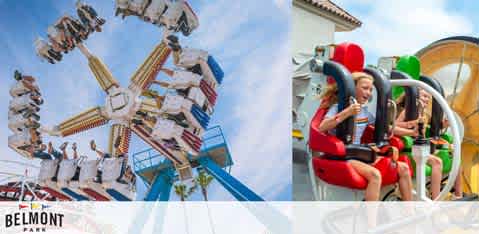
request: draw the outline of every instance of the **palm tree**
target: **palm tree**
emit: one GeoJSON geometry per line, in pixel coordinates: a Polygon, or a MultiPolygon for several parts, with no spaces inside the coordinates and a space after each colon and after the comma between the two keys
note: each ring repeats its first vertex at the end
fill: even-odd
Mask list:
{"type": "Polygon", "coordinates": [[[201,187],[201,191],[203,195],[204,201],[208,201],[207,194],[207,188],[212,181],[213,179],[213,177],[205,172],[206,171],[200,171],[198,175],[195,179],[196,184],[197,184],[201,187]]]}
{"type": "MultiPolygon", "coordinates": [[[[183,183],[178,183],[180,184],[175,184],[174,187],[175,193],[179,196],[181,201],[184,202],[197,188],[197,184],[195,183],[192,187],[188,188],[186,187],[188,186],[183,183]]],[[[187,212],[186,214],[186,209],[183,205],[184,214],[185,218],[185,224],[186,232],[189,233],[188,221],[187,212]]]]}
{"type": "Polygon", "coordinates": [[[185,184],[182,183],[174,185],[175,193],[179,196],[181,201],[185,201],[197,188],[197,186],[196,184],[189,188],[185,185],[185,184]]]}
{"type": "MultiPolygon", "coordinates": [[[[199,185],[201,187],[201,191],[203,195],[204,201],[208,201],[207,194],[207,188],[212,181],[213,179],[213,177],[205,172],[204,170],[200,170],[198,175],[195,179],[195,183],[199,185]]],[[[210,210],[207,202],[206,204],[210,226],[213,234],[215,234],[216,233],[214,227],[214,225],[211,218],[210,210]]]]}
{"type": "Polygon", "coordinates": [[[173,186],[175,187],[174,188],[176,195],[178,195],[180,197],[181,201],[185,201],[187,195],[186,194],[186,185],[184,184],[177,184],[173,186]]]}

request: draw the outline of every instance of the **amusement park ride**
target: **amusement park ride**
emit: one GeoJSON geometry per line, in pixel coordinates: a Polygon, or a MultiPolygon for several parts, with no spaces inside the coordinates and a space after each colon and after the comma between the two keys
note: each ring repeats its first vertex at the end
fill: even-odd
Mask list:
{"type": "Polygon", "coordinates": [[[119,178],[125,178],[126,162],[124,155],[128,153],[132,132],[153,148],[133,154],[133,171],[148,187],[145,201],[169,200],[170,190],[175,181],[192,181],[193,169],[203,170],[210,174],[239,201],[262,201],[263,199],[224,170],[234,165],[220,126],[207,128],[217,100],[217,89],[223,78],[223,71],[214,58],[205,51],[181,46],[175,33],[180,32],[185,36],[190,35],[199,25],[198,19],[187,1],[154,0],[150,1],[116,0],[116,15],[127,16],[137,16],[142,20],[163,28],[163,38],[131,77],[129,86],[123,88],[102,61],[90,52],[83,43],[93,31],[100,32],[104,21],[91,6],[77,1],[77,11],[80,21],[68,15],[63,16],[52,26],[48,28],[48,42],[37,38],[35,45],[38,55],[50,63],[60,62],[63,54],[77,47],[88,60],[89,67],[106,96],[103,105],[91,108],[53,127],[41,126],[37,113],[42,102],[40,90],[33,77],[25,76],[19,73],[15,75],[17,82],[11,89],[12,100],[10,104],[9,127],[15,134],[9,138],[9,147],[28,159],[34,159],[37,152],[42,151],[42,133],[57,137],[65,137],[107,124],[111,121],[108,156],[97,160],[88,160],[84,157],[73,159],[43,159],[37,180],[3,185],[0,189],[0,196],[7,200],[87,200],[106,201],[110,200],[127,201],[134,199],[134,179],[128,184],[120,182],[119,178]],[[172,70],[162,68],[171,54],[176,68],[172,70]],[[171,78],[167,81],[155,81],[161,70],[171,78]],[[163,88],[162,94],[149,88],[156,83],[163,88]]]}
{"type": "Polygon", "coordinates": [[[347,159],[357,159],[363,157],[370,148],[371,144],[380,148],[393,146],[399,150],[399,157],[384,157],[374,166],[382,176],[381,200],[401,199],[396,193],[398,177],[396,167],[398,160],[409,164],[416,183],[413,193],[417,201],[430,201],[428,191],[430,184],[431,167],[426,164],[426,158],[432,153],[441,160],[443,177],[440,194],[434,200],[444,200],[451,199],[450,193],[456,178],[460,176],[465,186],[464,190],[471,194],[461,200],[477,200],[479,189],[477,171],[479,166],[477,159],[477,128],[472,119],[478,116],[476,103],[468,100],[479,100],[479,90],[474,83],[477,77],[477,65],[479,42],[476,38],[464,37],[452,37],[437,41],[418,52],[416,56],[390,57],[380,58],[378,66],[364,67],[364,53],[358,45],[348,43],[316,47],[315,56],[301,63],[294,61],[296,66],[293,81],[293,146],[296,152],[306,152],[312,191],[315,200],[363,200],[367,181],[347,163],[347,159]],[[319,131],[318,127],[325,115],[327,110],[319,108],[321,95],[328,85],[335,82],[338,88],[338,106],[339,112],[351,104],[350,100],[354,95],[354,84],[350,74],[357,71],[364,71],[374,78],[374,95],[367,105],[376,118],[375,126],[368,126],[361,139],[361,145],[353,145],[351,139],[354,133],[354,126],[352,117],[337,125],[335,136],[319,131]],[[419,132],[424,132],[415,139],[408,137],[397,137],[390,132],[394,127],[394,119],[397,114],[396,104],[393,100],[402,91],[399,87],[404,87],[405,121],[416,120],[430,108],[430,124],[421,122],[419,132]],[[433,79],[435,72],[451,64],[459,64],[453,90],[449,89],[450,83],[440,77],[433,79]],[[421,107],[417,101],[419,87],[432,95],[433,99],[432,105],[421,107]],[[460,76],[464,64],[468,64],[471,70],[469,78],[465,83],[460,76]],[[448,131],[442,124],[443,116],[447,118],[449,125],[448,131]],[[460,175],[460,166],[463,171],[460,175]]]}

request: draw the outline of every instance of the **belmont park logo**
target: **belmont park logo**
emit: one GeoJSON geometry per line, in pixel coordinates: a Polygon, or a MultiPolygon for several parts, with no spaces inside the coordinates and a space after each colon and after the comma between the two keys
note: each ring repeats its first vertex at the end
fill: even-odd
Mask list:
{"type": "Polygon", "coordinates": [[[37,203],[31,203],[27,204],[19,204],[18,207],[19,211],[12,214],[6,214],[5,219],[5,228],[17,227],[21,226],[24,233],[25,232],[46,232],[47,226],[54,227],[62,227],[63,223],[64,214],[49,212],[47,209],[51,207],[45,204],[37,203]]]}

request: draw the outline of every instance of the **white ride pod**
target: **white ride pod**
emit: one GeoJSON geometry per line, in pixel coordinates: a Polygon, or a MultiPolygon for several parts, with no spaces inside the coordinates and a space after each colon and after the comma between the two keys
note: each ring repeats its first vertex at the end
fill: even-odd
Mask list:
{"type": "Polygon", "coordinates": [[[33,110],[34,112],[38,112],[35,110],[39,109],[39,108],[31,98],[30,95],[23,95],[19,97],[16,97],[10,100],[9,107],[11,110],[16,111],[29,110],[33,110]]]}
{"type": "MultiPolygon", "coordinates": [[[[50,25],[47,29],[48,39],[49,37],[50,41],[53,41],[61,45],[62,44],[63,44],[62,36],[58,29],[53,26],[54,25],[50,25]]],[[[38,45],[40,47],[44,47],[44,45],[42,44],[47,43],[42,40],[38,40],[41,41],[45,42],[44,43],[40,43],[39,41],[38,45]]],[[[35,43],[37,46],[37,41],[35,43]]]]}
{"type": "Polygon", "coordinates": [[[216,102],[217,94],[214,88],[204,79],[199,75],[190,71],[182,70],[174,70],[172,77],[172,79],[165,82],[169,85],[167,88],[174,89],[186,89],[192,87],[199,87],[199,89],[195,88],[191,88],[190,93],[192,94],[188,94],[188,98],[192,100],[197,104],[201,106],[205,105],[205,99],[207,99],[210,105],[210,110],[214,106],[216,102]],[[201,94],[197,92],[201,92],[201,94]]]}
{"type": "Polygon", "coordinates": [[[105,158],[102,163],[102,183],[109,183],[114,181],[120,176],[123,159],[121,158],[105,158]]]}
{"type": "Polygon", "coordinates": [[[118,10],[118,9],[123,11],[127,9],[128,8],[128,4],[129,0],[115,0],[115,9],[118,10]]]}
{"type": "Polygon", "coordinates": [[[209,55],[207,51],[191,48],[182,48],[181,52],[180,52],[178,61],[176,65],[183,68],[188,69],[198,65],[200,66],[203,78],[207,80],[210,85],[215,89],[219,83],[220,84],[224,75],[223,71],[216,62],[213,57],[209,55]]]}
{"type": "Polygon", "coordinates": [[[152,138],[158,141],[165,140],[169,140],[174,139],[178,144],[181,148],[193,155],[198,155],[201,145],[201,139],[197,136],[177,124],[172,120],[165,119],[159,118],[155,125],[155,126],[151,135],[152,138]]]}
{"type": "Polygon", "coordinates": [[[23,128],[24,129],[25,129],[25,125],[28,123],[28,119],[26,118],[24,118],[23,114],[18,114],[14,115],[9,115],[8,118],[8,128],[14,132],[21,132],[23,128]]]}
{"type": "Polygon", "coordinates": [[[202,77],[199,75],[189,71],[183,70],[174,70],[174,72],[171,80],[166,81],[167,84],[168,82],[168,88],[177,89],[185,89],[191,87],[199,87],[202,77]]]}
{"type": "Polygon", "coordinates": [[[130,0],[128,3],[128,10],[132,11],[132,12],[136,13],[136,15],[140,16],[145,8],[147,6],[148,2],[147,0],[130,0]]]}
{"type": "MultiPolygon", "coordinates": [[[[23,95],[31,91],[31,90],[26,87],[25,86],[22,81],[17,81],[19,82],[15,82],[11,87],[9,92],[12,97],[22,96],[23,95]]],[[[37,85],[34,83],[32,83],[32,86],[37,87],[35,88],[39,89],[37,85]]]]}
{"type": "Polygon", "coordinates": [[[90,160],[86,161],[83,161],[81,165],[80,173],[79,178],[80,187],[88,187],[88,184],[93,181],[93,180],[96,176],[98,171],[98,168],[99,160],[90,160]]]}
{"type": "Polygon", "coordinates": [[[67,186],[67,183],[72,179],[75,174],[77,166],[77,160],[73,159],[62,159],[60,163],[57,178],[57,182],[59,186],[59,187],[63,187],[67,186]]]}
{"type": "Polygon", "coordinates": [[[206,97],[205,95],[200,88],[194,87],[193,87],[189,89],[189,90],[187,98],[195,103],[201,107],[203,107],[204,106],[206,101],[206,97]]]}
{"type": "Polygon", "coordinates": [[[175,94],[166,94],[165,98],[159,111],[161,113],[167,113],[173,115],[183,114],[187,120],[193,127],[198,128],[203,130],[207,128],[210,119],[209,115],[202,110],[201,107],[189,100],[179,95],[175,94]]]}
{"type": "Polygon", "coordinates": [[[58,160],[42,160],[40,164],[40,170],[38,176],[38,178],[39,182],[44,183],[50,181],[55,175],[58,164],[58,160]]]}
{"type": "Polygon", "coordinates": [[[31,134],[27,131],[22,131],[20,132],[16,132],[15,134],[8,137],[8,144],[16,148],[23,146],[26,146],[31,145],[31,134]]]}
{"type": "Polygon", "coordinates": [[[185,47],[184,49],[183,47],[179,56],[179,60],[177,64],[176,65],[183,68],[190,68],[196,65],[201,61],[207,61],[208,57],[208,52],[200,49],[197,49],[185,47]]]}
{"type": "Polygon", "coordinates": [[[54,65],[55,61],[60,61],[62,58],[61,49],[59,45],[63,43],[64,42],[59,42],[55,41],[58,39],[50,38],[55,45],[58,45],[55,50],[53,46],[47,42],[42,39],[38,38],[34,43],[37,56],[38,56],[43,60],[45,60],[50,63],[54,65]]]}
{"type": "Polygon", "coordinates": [[[143,16],[144,16],[143,19],[148,22],[155,23],[153,24],[159,23],[160,18],[163,14],[167,5],[166,4],[165,0],[151,0],[151,2],[146,9],[143,16]]]}
{"type": "Polygon", "coordinates": [[[182,31],[183,35],[187,36],[200,25],[197,17],[187,2],[183,0],[177,0],[171,1],[171,0],[166,2],[168,7],[165,13],[161,17],[159,22],[165,26],[167,30],[177,32],[182,31]]]}

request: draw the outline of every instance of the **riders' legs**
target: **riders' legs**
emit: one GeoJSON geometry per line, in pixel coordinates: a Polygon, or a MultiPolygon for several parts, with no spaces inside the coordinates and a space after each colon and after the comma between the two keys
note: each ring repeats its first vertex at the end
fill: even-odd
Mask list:
{"type": "Polygon", "coordinates": [[[63,147],[62,151],[63,159],[66,160],[68,159],[68,155],[65,147],[64,149],[63,147]]]}
{"type": "Polygon", "coordinates": [[[180,55],[181,51],[175,51],[173,52],[174,64],[176,65],[178,64],[180,59],[180,55]]]}
{"type": "Polygon", "coordinates": [[[49,142],[48,145],[48,151],[46,151],[50,154],[54,153],[53,152],[53,147],[52,142],[49,142]]]}
{"type": "Polygon", "coordinates": [[[73,152],[73,159],[77,159],[78,158],[78,154],[76,144],[75,142],[72,148],[73,152]]]}
{"type": "Polygon", "coordinates": [[[431,167],[432,171],[431,176],[431,195],[432,199],[434,199],[438,196],[440,192],[440,188],[442,177],[442,167],[443,167],[441,159],[433,155],[430,155],[427,160],[427,165],[428,163],[431,167]]]}
{"type": "Polygon", "coordinates": [[[365,193],[365,200],[368,201],[378,201],[379,199],[380,190],[381,182],[381,176],[380,171],[368,164],[355,160],[349,160],[348,163],[362,176],[368,181],[368,184],[365,193]]]}
{"type": "Polygon", "coordinates": [[[460,166],[459,169],[458,174],[455,181],[454,188],[455,189],[454,194],[457,198],[462,198],[463,194],[462,179],[462,166],[460,166]]]}
{"type": "Polygon", "coordinates": [[[398,181],[401,197],[403,201],[411,201],[412,199],[412,181],[410,173],[409,167],[406,163],[402,162],[397,162],[398,167],[399,183],[398,181]]]}

